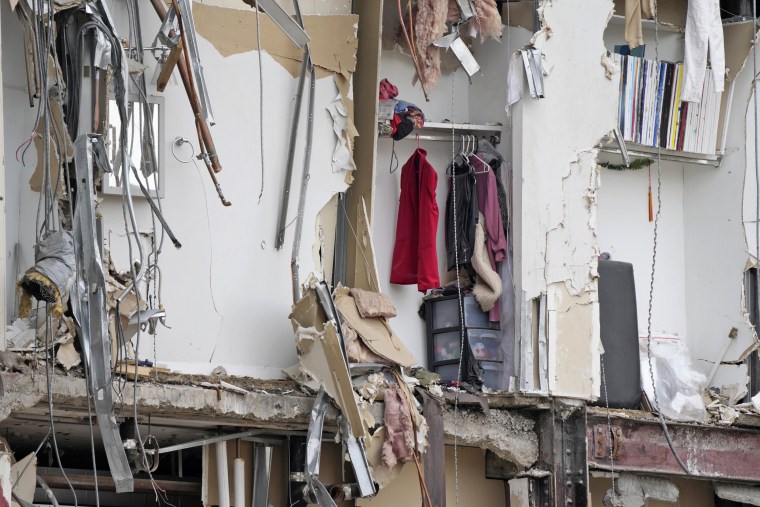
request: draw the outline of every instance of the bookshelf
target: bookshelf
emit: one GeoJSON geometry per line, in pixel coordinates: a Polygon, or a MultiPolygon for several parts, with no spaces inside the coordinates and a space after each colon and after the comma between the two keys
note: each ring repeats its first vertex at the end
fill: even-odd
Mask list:
{"type": "MultiPolygon", "coordinates": [[[[721,161],[721,156],[717,154],[707,154],[661,149],[660,148],[660,155],[661,160],[718,167],[721,161]]],[[[647,146],[627,141],[625,141],[626,148],[631,159],[642,158],[648,158],[656,160],[658,151],[656,147],[647,146]]],[[[599,143],[597,147],[601,152],[618,155],[622,155],[619,147],[614,138],[606,137],[599,143]]]]}
{"type": "Polygon", "coordinates": [[[620,90],[618,110],[618,127],[624,140],[630,144],[630,151],[651,155],[659,153],[670,159],[691,162],[701,159],[711,162],[720,162],[715,150],[718,144],[722,94],[716,92],[713,82],[709,75],[704,80],[699,104],[681,101],[684,81],[684,64],[613,54],[613,59],[620,67],[620,90]]]}

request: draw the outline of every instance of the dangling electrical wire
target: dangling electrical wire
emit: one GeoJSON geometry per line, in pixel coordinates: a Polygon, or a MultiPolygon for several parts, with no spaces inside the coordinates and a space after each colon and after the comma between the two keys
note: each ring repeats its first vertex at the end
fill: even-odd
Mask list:
{"type": "MultiPolygon", "coordinates": [[[[451,155],[452,172],[451,181],[452,194],[451,206],[453,213],[453,245],[455,261],[456,284],[459,318],[460,343],[459,350],[459,358],[457,372],[457,381],[461,383],[462,366],[464,354],[465,340],[465,335],[463,301],[460,275],[457,220],[457,207],[456,202],[457,182],[455,160],[456,156],[455,149],[456,138],[455,127],[455,79],[452,74],[451,79],[451,155]]],[[[455,485],[455,506],[459,507],[459,479],[458,456],[458,432],[455,432],[454,439],[454,463],[455,485]]],[[[458,413],[458,396],[456,396],[454,407],[454,419],[456,424],[458,413]]]]}
{"type": "Polygon", "coordinates": [[[757,21],[756,2],[752,1],[753,30],[752,52],[753,66],[752,92],[753,100],[754,139],[754,154],[756,194],[755,197],[756,212],[755,221],[755,238],[756,242],[755,257],[756,263],[760,258],[760,163],[758,157],[758,121],[757,82],[758,77],[757,64],[757,53],[756,49],[757,43],[757,21]]]}
{"type": "MultiPolygon", "coordinates": [[[[647,355],[649,372],[654,396],[654,407],[656,411],[667,442],[671,452],[679,465],[687,475],[691,474],[676,450],[660,407],[655,381],[651,350],[652,336],[652,325],[653,301],[658,241],[658,229],[662,206],[662,198],[661,145],[657,142],[657,157],[656,161],[657,173],[657,210],[654,218],[652,259],[650,280],[647,321],[647,355]]],[[[655,28],[655,68],[659,67],[660,60],[659,53],[658,2],[655,0],[654,24],[655,28]]]]}
{"type": "Polygon", "coordinates": [[[263,51],[261,45],[260,14],[258,6],[256,6],[256,25],[258,56],[259,90],[259,128],[261,176],[260,191],[258,198],[258,203],[260,205],[264,190],[265,163],[264,160],[264,117],[263,110],[264,104],[263,81],[263,68],[262,59],[263,51]]]}

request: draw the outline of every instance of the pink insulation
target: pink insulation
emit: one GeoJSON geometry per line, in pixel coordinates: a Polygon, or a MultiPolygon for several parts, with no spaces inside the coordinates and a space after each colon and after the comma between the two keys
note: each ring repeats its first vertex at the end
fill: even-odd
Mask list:
{"type": "Polygon", "coordinates": [[[395,384],[390,384],[384,391],[384,420],[386,427],[386,438],[382,448],[382,459],[385,466],[392,469],[399,461],[407,462],[413,459],[414,445],[414,432],[408,403],[402,390],[395,384]]]}
{"type": "Polygon", "coordinates": [[[433,41],[443,36],[446,30],[446,22],[448,14],[448,3],[444,0],[418,0],[417,5],[417,13],[414,28],[414,36],[416,49],[422,74],[421,79],[429,91],[433,90],[440,76],[440,49],[432,45],[433,41]]]}

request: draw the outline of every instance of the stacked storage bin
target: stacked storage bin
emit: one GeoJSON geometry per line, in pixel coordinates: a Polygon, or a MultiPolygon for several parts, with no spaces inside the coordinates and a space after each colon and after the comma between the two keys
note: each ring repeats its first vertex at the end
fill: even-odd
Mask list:
{"type": "MultiPolygon", "coordinates": [[[[440,375],[442,382],[456,381],[458,378],[461,332],[457,295],[432,298],[425,301],[425,308],[428,348],[428,369],[440,375]]],[[[502,337],[497,322],[489,322],[488,314],[482,311],[473,295],[464,295],[463,299],[465,340],[482,370],[484,387],[494,390],[500,389],[503,367],[502,337]]]]}

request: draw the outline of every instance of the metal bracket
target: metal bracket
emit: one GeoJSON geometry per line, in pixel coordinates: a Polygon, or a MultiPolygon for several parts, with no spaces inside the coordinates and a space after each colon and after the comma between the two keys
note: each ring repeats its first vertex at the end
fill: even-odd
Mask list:
{"type": "Polygon", "coordinates": [[[619,458],[622,454],[621,446],[622,436],[622,429],[614,425],[611,429],[611,435],[607,425],[597,425],[593,427],[594,437],[594,456],[598,458],[609,458],[611,448],[613,458],[619,458]]]}
{"type": "Polygon", "coordinates": [[[350,424],[347,418],[343,416],[342,421],[343,437],[347,447],[352,467],[359,486],[359,490],[362,497],[374,496],[377,491],[371,473],[363,443],[355,438],[351,429],[350,424]]]}
{"type": "Polygon", "coordinates": [[[433,41],[433,45],[445,49],[451,49],[454,54],[459,61],[462,67],[470,78],[480,70],[480,66],[467,46],[462,40],[456,26],[455,26],[452,32],[438,39],[433,41]]]}

